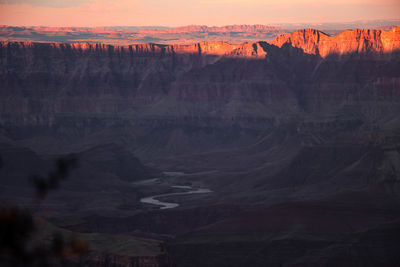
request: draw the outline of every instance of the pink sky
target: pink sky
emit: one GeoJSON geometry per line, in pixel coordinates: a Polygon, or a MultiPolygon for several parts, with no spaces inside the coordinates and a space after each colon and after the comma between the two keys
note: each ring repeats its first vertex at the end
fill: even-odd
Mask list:
{"type": "Polygon", "coordinates": [[[0,0],[0,24],[7,25],[75,26],[140,26],[147,25],[170,26],[179,26],[192,24],[211,25],[246,24],[300,23],[337,22],[360,20],[383,19],[400,19],[400,0],[282,0],[278,1],[272,0],[113,0],[0,0]]]}

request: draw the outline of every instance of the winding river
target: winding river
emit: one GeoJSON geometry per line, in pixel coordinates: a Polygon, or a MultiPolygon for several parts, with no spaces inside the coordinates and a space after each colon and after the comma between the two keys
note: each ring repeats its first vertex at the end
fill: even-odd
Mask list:
{"type": "Polygon", "coordinates": [[[176,188],[189,190],[190,191],[183,192],[171,193],[167,194],[163,194],[152,196],[142,198],[139,202],[149,204],[160,206],[160,209],[170,209],[178,207],[180,205],[177,203],[167,202],[163,202],[157,199],[157,198],[173,196],[183,195],[198,194],[209,193],[213,192],[209,189],[203,188],[195,189],[195,190],[190,186],[171,186],[172,188],[176,188]]]}

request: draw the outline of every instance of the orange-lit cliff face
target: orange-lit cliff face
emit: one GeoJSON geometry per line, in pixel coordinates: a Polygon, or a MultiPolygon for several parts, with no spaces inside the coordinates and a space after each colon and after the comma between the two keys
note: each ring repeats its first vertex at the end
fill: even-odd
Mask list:
{"type": "Polygon", "coordinates": [[[306,53],[317,55],[323,57],[333,54],[339,55],[355,53],[391,53],[400,50],[400,26],[398,26],[389,31],[373,30],[363,30],[357,29],[345,31],[335,36],[331,37],[320,31],[312,29],[306,29],[287,34],[281,35],[276,38],[270,43],[280,47],[287,45],[302,49],[306,53]]]}
{"type": "Polygon", "coordinates": [[[266,52],[259,42],[255,43],[230,44],[223,42],[202,42],[192,45],[174,45],[173,50],[177,53],[196,53],[208,55],[222,55],[230,57],[252,58],[256,57],[261,58],[266,56],[266,52]]]}
{"type": "Polygon", "coordinates": [[[217,42],[202,42],[189,45],[171,45],[149,44],[141,44],[122,46],[115,46],[99,43],[71,43],[67,44],[63,43],[45,43],[23,42],[0,42],[0,47],[17,47],[20,49],[26,49],[38,47],[47,47],[60,50],[68,50],[77,52],[102,53],[107,53],[111,51],[116,53],[129,54],[163,54],[167,55],[176,54],[188,54],[209,55],[233,57],[257,58],[266,56],[266,52],[259,42],[255,43],[231,44],[219,41],[217,42]]]}
{"type": "MultiPolygon", "coordinates": [[[[378,54],[395,52],[400,50],[400,25],[389,31],[375,30],[361,30],[357,29],[345,31],[335,36],[330,36],[320,31],[313,29],[307,29],[301,30],[288,34],[280,35],[270,43],[280,48],[288,46],[301,49],[305,54],[317,55],[324,58],[330,54],[341,55],[355,53],[374,53],[378,54]]],[[[119,46],[115,46],[99,43],[52,43],[48,44],[51,48],[68,49],[79,51],[106,52],[110,50],[114,52],[129,53],[137,53],[194,54],[228,56],[234,57],[261,58],[266,57],[269,44],[264,42],[233,44],[220,41],[210,41],[191,44],[178,44],[174,45],[152,44],[142,44],[119,46]]],[[[4,47],[17,45],[23,48],[33,47],[40,45],[33,42],[2,42],[0,46],[4,47]]]]}

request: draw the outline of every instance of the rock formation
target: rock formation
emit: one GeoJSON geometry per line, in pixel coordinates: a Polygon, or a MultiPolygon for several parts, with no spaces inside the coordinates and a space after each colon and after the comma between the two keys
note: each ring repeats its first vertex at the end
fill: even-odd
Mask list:
{"type": "Polygon", "coordinates": [[[324,58],[330,55],[336,55],[370,53],[388,54],[396,52],[399,53],[400,47],[400,25],[388,31],[374,30],[363,30],[357,29],[345,31],[337,35],[332,37],[320,31],[312,29],[307,29],[301,30],[288,34],[281,35],[275,38],[271,43],[279,47],[281,47],[286,44],[301,49],[306,53],[320,56],[324,58]]]}
{"type": "MultiPolygon", "coordinates": [[[[128,137],[131,148],[136,149],[142,153],[168,147],[168,151],[183,152],[184,146],[188,151],[220,146],[234,146],[254,141],[262,131],[293,120],[298,121],[297,128],[303,131],[308,123],[298,118],[307,114],[312,125],[318,125],[313,117],[323,115],[323,124],[342,125],[359,121],[371,123],[388,110],[397,111],[400,95],[398,70],[399,26],[387,32],[375,30],[357,30],[347,31],[332,37],[316,30],[303,30],[277,37],[271,44],[264,42],[233,44],[221,42],[203,42],[190,45],[173,45],[143,44],[122,46],[88,43],[54,43],[0,42],[1,124],[8,129],[33,126],[50,127],[49,134],[66,134],[70,126],[84,136],[103,127],[111,129],[117,135],[115,125],[134,129],[135,138],[128,137]],[[200,130],[202,138],[189,134],[189,128],[200,130]],[[230,138],[224,138],[226,126],[232,129],[230,138]],[[153,142],[147,143],[145,136],[153,136],[153,142]],[[345,116],[350,121],[342,121],[345,116]]],[[[22,135],[32,134],[24,129],[22,135]]]]}

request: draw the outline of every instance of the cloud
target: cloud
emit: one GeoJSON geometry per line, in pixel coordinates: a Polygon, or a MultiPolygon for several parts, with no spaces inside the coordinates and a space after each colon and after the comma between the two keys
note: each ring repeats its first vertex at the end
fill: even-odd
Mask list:
{"type": "Polygon", "coordinates": [[[0,0],[0,4],[3,5],[13,5],[24,4],[28,4],[32,6],[46,7],[59,8],[65,8],[69,7],[78,6],[85,3],[92,1],[90,0],[0,0]]]}

